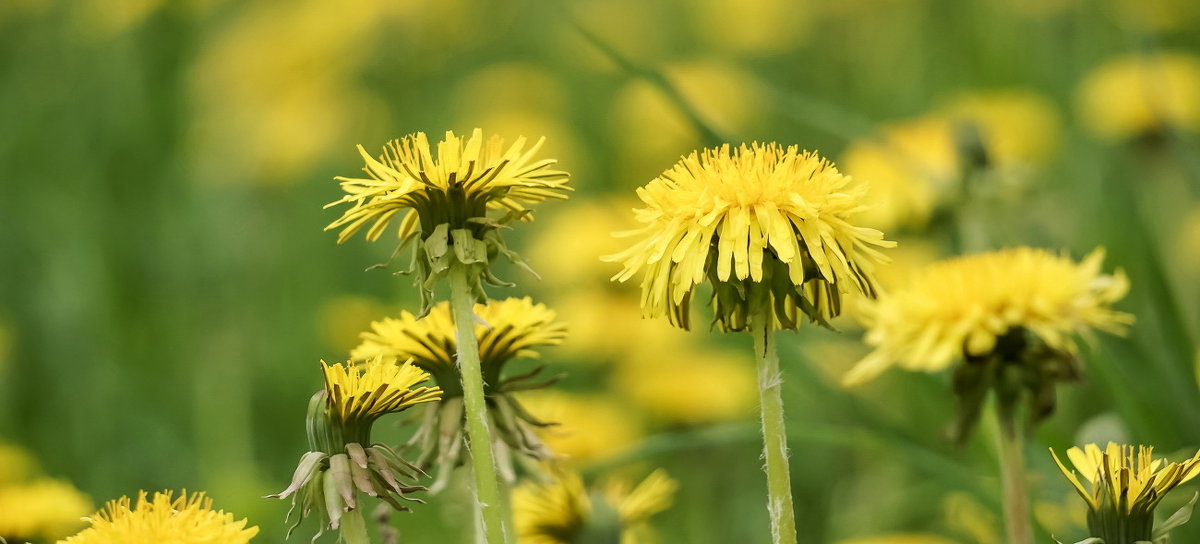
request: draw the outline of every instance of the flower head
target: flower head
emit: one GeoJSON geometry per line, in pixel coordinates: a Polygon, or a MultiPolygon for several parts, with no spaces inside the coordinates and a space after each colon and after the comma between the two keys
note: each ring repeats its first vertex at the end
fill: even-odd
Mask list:
{"type": "Polygon", "coordinates": [[[887,260],[876,248],[894,245],[873,229],[856,226],[850,221],[862,208],[867,186],[853,184],[850,178],[840,174],[832,164],[811,152],[799,152],[796,147],[756,144],[731,149],[728,145],[693,153],[637,191],[645,207],[634,211],[642,227],[623,234],[634,238],[633,246],[606,259],[622,263],[624,269],[612,278],[623,282],[645,268],[641,300],[646,317],[664,316],[683,329],[689,327],[689,308],[696,287],[707,279],[713,283],[717,324],[727,331],[745,328],[748,283],[769,284],[778,323],[785,328],[796,328],[799,311],[815,322],[823,322],[839,313],[842,293],[854,289],[867,294],[875,293],[871,273],[875,263],[887,260]]]}
{"type": "Polygon", "coordinates": [[[1081,82],[1076,97],[1081,116],[1092,131],[1104,139],[1117,140],[1155,135],[1171,128],[1200,131],[1200,59],[1183,53],[1162,53],[1153,55],[1132,55],[1117,57],[1099,66],[1081,82]]]}
{"type": "Polygon", "coordinates": [[[259,532],[257,527],[246,528],[247,520],[235,520],[233,514],[212,509],[212,500],[202,492],[189,495],[184,491],[176,498],[171,491],[157,492],[149,499],[145,491],[140,491],[135,503],[126,496],[108,503],[104,509],[87,519],[92,526],[65,540],[59,544],[159,544],[166,542],[185,544],[246,544],[259,532]]]}
{"type": "Polygon", "coordinates": [[[422,314],[430,307],[433,287],[451,266],[468,266],[477,298],[483,299],[483,283],[496,286],[505,284],[489,272],[488,263],[499,252],[520,265],[524,262],[504,245],[497,229],[519,219],[530,219],[528,205],[546,200],[566,198],[568,173],[554,169],[555,160],[534,158],[542,141],[526,149],[524,137],[507,146],[499,136],[485,140],[480,129],[475,129],[467,139],[448,132],[434,151],[423,132],[386,143],[383,153],[377,160],[359,146],[368,178],[338,178],[346,195],[326,207],[347,203],[352,206],[325,229],[341,229],[338,242],[344,242],[366,226],[366,239],[373,241],[380,237],[395,216],[402,213],[398,230],[401,247],[416,240],[412,271],[423,299],[422,314]]]}
{"type": "Polygon", "coordinates": [[[426,488],[407,484],[404,480],[415,480],[424,472],[403,459],[388,446],[371,442],[371,425],[383,415],[400,412],[416,405],[440,400],[442,392],[438,387],[414,387],[429,378],[429,374],[407,362],[400,363],[391,358],[378,357],[363,362],[329,365],[321,362],[326,386],[310,399],[306,424],[310,450],[301,457],[290,484],[285,490],[267,497],[276,498],[293,497],[289,520],[298,505],[300,514],[289,530],[289,535],[304,518],[315,512],[329,528],[338,530],[343,513],[360,507],[358,493],[381,499],[397,510],[408,510],[397,499],[421,502],[406,495],[426,488]]]}
{"type": "Polygon", "coordinates": [[[1103,450],[1094,444],[1069,449],[1066,454],[1076,470],[1070,470],[1051,449],[1051,453],[1060,469],[1089,507],[1088,525],[1093,535],[1114,541],[1149,541],[1158,532],[1153,530],[1153,513],[1166,494],[1179,485],[1200,475],[1200,453],[1177,464],[1153,458],[1153,447],[1110,444],[1103,450]],[[1114,526],[1126,528],[1119,540],[1110,532],[1114,526]]]}
{"type": "Polygon", "coordinates": [[[944,369],[960,358],[985,356],[997,349],[998,342],[1013,329],[1026,330],[1051,349],[1070,353],[1076,350],[1072,335],[1092,329],[1120,333],[1133,317],[1109,308],[1128,291],[1128,281],[1121,271],[1108,275],[1101,273],[1104,252],[1098,249],[1079,263],[1045,250],[1023,247],[950,259],[932,265],[892,292],[887,292],[863,310],[868,330],[866,342],[875,348],[844,379],[849,385],[867,381],[894,364],[909,370],[936,371],[944,369]]]}
{"type": "Polygon", "coordinates": [[[14,543],[30,541],[53,541],[71,534],[82,526],[81,518],[94,510],[90,499],[69,483],[51,479],[36,479],[23,484],[0,485],[0,537],[14,543]]]}
{"type": "Polygon", "coordinates": [[[578,473],[557,465],[550,470],[552,480],[547,483],[526,482],[513,491],[513,508],[519,544],[569,544],[573,542],[620,542],[624,544],[636,544],[647,541],[645,537],[649,518],[669,508],[678,484],[661,470],[657,470],[636,486],[631,486],[628,481],[614,480],[597,489],[587,489],[578,473]]]}
{"type": "MultiPolygon", "coordinates": [[[[557,320],[554,311],[525,297],[476,304],[473,311],[481,320],[474,327],[479,349],[490,423],[497,432],[497,453],[502,474],[510,480],[515,477],[511,464],[511,451],[540,460],[549,458],[551,454],[531,427],[540,427],[548,424],[533,417],[510,393],[546,386],[556,379],[538,380],[542,367],[514,376],[503,377],[504,366],[513,359],[538,357],[537,347],[560,344],[567,333],[565,325],[557,320]]],[[[439,303],[422,319],[403,311],[400,316],[372,323],[371,331],[361,334],[363,341],[352,353],[352,358],[407,358],[433,376],[444,392],[444,399],[428,406],[420,427],[408,444],[419,447],[422,454],[416,465],[426,470],[436,464],[441,468],[432,489],[436,491],[446,484],[453,469],[465,461],[465,418],[459,370],[455,360],[457,348],[456,331],[448,303],[439,303]]]]}

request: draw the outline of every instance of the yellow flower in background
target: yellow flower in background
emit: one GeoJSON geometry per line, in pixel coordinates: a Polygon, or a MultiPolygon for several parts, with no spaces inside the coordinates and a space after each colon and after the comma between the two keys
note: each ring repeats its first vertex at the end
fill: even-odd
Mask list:
{"type": "Polygon", "coordinates": [[[736,133],[749,133],[761,121],[764,113],[762,106],[767,100],[764,84],[755,74],[738,63],[708,59],[698,59],[670,64],[664,68],[664,75],[672,82],[687,101],[707,123],[722,131],[736,133]]]}
{"type": "Polygon", "coordinates": [[[856,365],[843,379],[848,385],[868,381],[893,365],[916,371],[937,371],[949,367],[955,360],[965,356],[984,356],[996,348],[999,339],[1014,330],[1027,330],[1052,350],[1072,353],[1076,350],[1072,335],[1094,329],[1117,333],[1132,321],[1132,316],[1109,309],[1128,291],[1128,281],[1121,271],[1109,275],[1101,273],[1103,250],[1094,251],[1080,263],[1042,249],[1016,248],[946,260],[932,265],[907,284],[885,294],[864,309],[868,332],[865,340],[875,350],[856,365]]]}
{"type": "Polygon", "coordinates": [[[1114,58],[1097,67],[1080,83],[1076,96],[1079,113],[1086,125],[1099,137],[1110,140],[1118,140],[1153,135],[1168,129],[1200,131],[1200,58],[1183,53],[1168,52],[1154,55],[1127,55],[1114,58]]]}
{"type": "Polygon", "coordinates": [[[691,5],[696,23],[696,33],[702,39],[723,51],[733,51],[749,54],[785,53],[804,43],[809,38],[817,10],[811,2],[800,0],[747,0],[734,3],[717,0],[704,0],[691,5]]]}
{"type": "Polygon", "coordinates": [[[965,542],[970,542],[978,544],[1002,544],[1000,525],[995,512],[989,508],[982,505],[967,493],[956,492],[948,495],[943,501],[942,506],[947,526],[957,534],[961,534],[966,538],[965,542]]]}
{"type": "Polygon", "coordinates": [[[434,402],[440,399],[442,392],[438,387],[413,387],[418,384],[427,381],[431,375],[409,362],[399,363],[389,358],[377,357],[357,365],[349,363],[329,365],[322,362],[325,384],[324,388],[328,398],[329,408],[337,421],[353,425],[361,423],[368,424],[383,415],[398,412],[421,403],[434,402]]]}
{"type": "Polygon", "coordinates": [[[38,471],[38,465],[34,458],[24,448],[11,444],[0,443],[0,486],[24,481],[38,471]]]}
{"type": "Polygon", "coordinates": [[[0,485],[0,536],[15,544],[27,541],[53,541],[67,536],[75,532],[83,526],[82,518],[93,511],[93,506],[89,498],[69,483],[50,479],[40,479],[18,484],[0,485]]]}
{"type": "Polygon", "coordinates": [[[652,473],[636,486],[622,480],[613,480],[597,489],[588,491],[578,473],[562,467],[552,467],[550,473],[551,481],[545,483],[525,482],[513,490],[513,505],[518,544],[570,544],[574,542],[618,542],[622,544],[640,544],[652,541],[647,533],[649,518],[669,508],[679,484],[660,469],[652,473]]]}
{"type": "Polygon", "coordinates": [[[886,136],[866,138],[852,142],[843,153],[839,161],[846,174],[868,185],[870,189],[865,199],[868,204],[857,218],[861,223],[881,230],[890,230],[902,227],[919,228],[925,226],[950,186],[950,177],[956,170],[956,159],[952,156],[938,158],[946,164],[926,164],[918,157],[909,155],[902,146],[903,142],[928,142],[918,146],[923,151],[949,150],[948,131],[923,130],[908,132],[906,125],[889,128],[886,136]]]}
{"type": "Polygon", "coordinates": [[[453,230],[467,228],[471,221],[485,218],[487,209],[501,209],[525,213],[528,205],[548,199],[565,199],[567,173],[553,169],[555,161],[551,159],[536,159],[535,155],[542,145],[542,139],[528,148],[523,137],[508,145],[498,136],[485,140],[481,129],[475,129],[469,137],[460,137],[449,131],[433,150],[424,132],[389,141],[378,161],[360,145],[358,150],[366,164],[364,170],[370,178],[337,177],[347,195],[326,207],[347,203],[353,205],[325,229],[341,229],[338,241],[343,242],[369,224],[366,239],[376,241],[396,214],[403,213],[398,236],[403,240],[417,233],[430,234],[438,224],[449,224],[453,230]]]}
{"type": "Polygon", "coordinates": [[[91,526],[74,536],[60,542],[60,544],[196,544],[246,544],[259,532],[257,527],[247,527],[247,519],[235,520],[234,515],[220,510],[213,510],[212,501],[202,492],[189,495],[184,491],[176,498],[171,491],[157,492],[149,499],[145,491],[140,491],[136,503],[125,497],[109,502],[103,510],[88,518],[91,526]]]}
{"type": "Polygon", "coordinates": [[[1097,511],[1114,510],[1120,515],[1150,515],[1166,494],[1179,485],[1200,475],[1200,452],[1185,461],[1175,463],[1153,458],[1153,447],[1121,445],[1110,443],[1103,449],[1094,444],[1068,449],[1067,456],[1083,480],[1067,467],[1051,449],[1051,453],[1060,469],[1093,512],[1088,519],[1090,526],[1097,511]]]}
{"type": "Polygon", "coordinates": [[[667,347],[660,349],[653,348],[636,350],[621,361],[613,376],[615,388],[652,416],[663,421],[693,425],[746,418],[753,415],[757,396],[757,388],[753,362],[734,355],[712,350],[701,351],[683,346],[667,347]]]}
{"type": "Polygon", "coordinates": [[[360,343],[360,333],[368,327],[376,317],[382,314],[390,313],[387,307],[378,298],[362,295],[344,294],[334,296],[322,302],[317,312],[316,328],[318,332],[328,345],[338,352],[348,352],[360,343]]]}
{"type": "Polygon", "coordinates": [[[1046,162],[1057,152],[1061,137],[1061,123],[1057,110],[1048,98],[1035,92],[1016,89],[977,92],[961,95],[938,111],[956,124],[970,123],[979,131],[990,160],[1001,164],[1046,162]]]}
{"type": "Polygon", "coordinates": [[[643,349],[659,349],[666,346],[683,346],[691,342],[686,332],[672,326],[664,321],[642,319],[642,312],[635,294],[630,296],[610,288],[594,288],[590,289],[574,289],[559,296],[555,307],[566,322],[570,325],[571,341],[564,343],[561,348],[562,353],[575,358],[593,362],[601,362],[618,360],[643,349]]]}
{"type": "Polygon", "coordinates": [[[879,231],[854,225],[851,220],[862,208],[866,189],[840,174],[832,164],[813,153],[774,144],[743,145],[733,150],[728,146],[693,153],[637,191],[645,207],[634,210],[641,228],[621,234],[634,239],[631,248],[605,258],[624,266],[612,279],[624,282],[643,269],[642,306],[646,317],[667,317],[673,325],[689,328],[691,302],[696,287],[708,279],[714,283],[716,319],[724,330],[741,330],[746,325],[744,284],[755,283],[770,285],[775,301],[775,319],[785,328],[796,328],[799,311],[818,323],[839,314],[842,294],[852,289],[869,294],[875,292],[871,276],[875,263],[887,261],[877,248],[892,246],[879,231]]]}
{"type": "Polygon", "coordinates": [[[620,250],[620,242],[613,238],[612,233],[628,226],[622,208],[614,201],[592,199],[574,202],[565,207],[561,207],[542,222],[543,228],[537,231],[526,252],[529,261],[543,276],[542,285],[573,294],[580,288],[597,287],[608,287],[611,269],[600,261],[601,256],[620,250]]]}
{"type": "Polygon", "coordinates": [[[622,451],[631,445],[643,435],[635,419],[636,415],[624,404],[610,397],[591,394],[572,394],[546,390],[522,392],[518,398],[532,415],[542,421],[553,422],[551,426],[540,428],[537,433],[553,453],[577,463],[585,463],[606,458],[622,451]]]}

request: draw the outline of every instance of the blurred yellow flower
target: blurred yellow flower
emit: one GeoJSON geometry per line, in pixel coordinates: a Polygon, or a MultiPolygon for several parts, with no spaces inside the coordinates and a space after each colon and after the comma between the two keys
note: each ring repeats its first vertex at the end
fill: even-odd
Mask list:
{"type": "Polygon", "coordinates": [[[550,426],[539,429],[538,434],[551,451],[576,463],[583,463],[604,459],[625,449],[641,437],[641,430],[635,420],[636,416],[627,406],[610,397],[588,394],[571,394],[554,391],[542,390],[521,393],[518,397],[531,414],[540,420],[555,423],[550,426]]]}
{"type": "Polygon", "coordinates": [[[1200,58],[1182,53],[1166,52],[1152,55],[1127,55],[1113,58],[1096,68],[1080,83],[1076,96],[1080,115],[1088,127],[1099,137],[1110,140],[1117,140],[1152,135],[1167,129],[1180,129],[1200,132],[1200,58]]]}
{"type": "Polygon", "coordinates": [[[698,36],[722,51],[732,51],[751,54],[785,53],[803,43],[808,39],[817,11],[812,3],[804,0],[745,0],[737,2],[727,2],[719,0],[703,0],[692,5],[698,36]]]}
{"type": "Polygon", "coordinates": [[[687,329],[690,323],[690,304],[697,286],[707,280],[713,281],[716,318],[723,330],[740,330],[746,327],[746,286],[754,282],[769,285],[774,298],[775,318],[783,328],[796,328],[800,311],[813,321],[823,322],[839,313],[842,293],[854,289],[869,294],[875,292],[871,275],[876,263],[887,261],[877,248],[894,246],[877,230],[855,226],[852,216],[862,209],[866,190],[838,172],[832,164],[813,153],[772,143],[721,147],[693,153],[637,191],[645,207],[634,210],[641,228],[621,234],[634,239],[630,248],[605,258],[624,266],[612,279],[624,282],[643,269],[642,308],[646,317],[667,317],[672,324],[687,329]]]}
{"type": "Polygon", "coordinates": [[[387,19],[383,15],[395,5],[384,0],[357,1],[352,9],[319,0],[297,0],[284,3],[240,3],[224,25],[213,26],[215,33],[198,41],[202,47],[189,76],[189,92],[194,120],[188,137],[189,153],[197,163],[190,165],[205,182],[222,183],[234,180],[264,183],[287,183],[308,179],[308,172],[350,137],[351,130],[382,116],[388,107],[357,83],[367,56],[360,53],[370,49],[387,19]]]}
{"type": "Polygon", "coordinates": [[[939,111],[957,124],[969,123],[979,130],[990,160],[1000,163],[1044,163],[1058,150],[1061,137],[1061,120],[1052,102],[1044,96],[1035,92],[1018,89],[977,92],[960,95],[939,111]]]}
{"type": "Polygon", "coordinates": [[[390,358],[376,357],[359,364],[322,364],[329,407],[337,422],[353,426],[370,423],[384,414],[399,412],[417,404],[439,400],[442,393],[438,387],[413,387],[429,379],[429,374],[409,362],[400,363],[390,358]]]}
{"type": "Polygon", "coordinates": [[[348,352],[359,344],[359,334],[378,316],[389,312],[386,307],[378,298],[361,295],[344,294],[332,297],[322,302],[318,309],[316,324],[318,332],[329,346],[342,353],[348,352]]]}
{"type": "Polygon", "coordinates": [[[11,444],[0,443],[0,486],[25,481],[38,470],[37,462],[26,450],[18,446],[11,444]]]}
{"type": "Polygon", "coordinates": [[[638,349],[621,361],[613,376],[615,388],[623,395],[629,398],[651,416],[670,423],[699,424],[747,418],[753,415],[757,396],[757,387],[753,362],[734,355],[715,350],[700,351],[693,347],[678,346],[661,349],[638,349]]]}
{"type": "Polygon", "coordinates": [[[961,356],[983,356],[995,349],[998,339],[1014,330],[1026,329],[1052,350],[1074,353],[1075,345],[1071,335],[1093,329],[1120,333],[1133,317],[1110,309],[1110,305],[1123,297],[1129,287],[1124,273],[1101,274],[1103,250],[1094,251],[1080,263],[1044,250],[1024,247],[949,259],[932,265],[906,285],[882,294],[878,300],[864,308],[868,331],[865,341],[875,349],[844,377],[847,385],[866,382],[895,364],[909,370],[934,371],[944,369],[961,356]]]}
{"type": "Polygon", "coordinates": [[[972,542],[978,544],[1001,544],[999,524],[995,513],[982,505],[969,495],[964,493],[952,493],[945,498],[942,505],[947,525],[950,529],[967,537],[967,542],[972,542]]]}
{"type": "Polygon", "coordinates": [[[645,529],[650,517],[669,508],[679,485],[662,470],[653,472],[634,488],[627,481],[615,480],[589,493],[578,473],[562,467],[553,467],[550,471],[551,481],[547,483],[525,482],[513,490],[513,505],[518,544],[570,544],[574,542],[618,542],[622,544],[639,544],[647,542],[645,529]]]}
{"type": "Polygon", "coordinates": [[[68,483],[49,479],[39,479],[20,484],[0,485],[0,537],[14,544],[30,541],[53,541],[70,535],[83,526],[82,518],[93,511],[93,505],[88,497],[68,483]]]}
{"type": "MultiPolygon", "coordinates": [[[[722,132],[740,134],[750,133],[761,120],[764,113],[762,105],[766,103],[766,95],[764,85],[755,74],[737,63],[707,59],[673,63],[664,69],[665,75],[678,89],[681,94],[705,121],[722,132]]],[[[642,130],[654,128],[645,126],[642,130]]]]}
{"type": "Polygon", "coordinates": [[[591,289],[574,289],[558,297],[555,307],[571,329],[571,340],[564,343],[561,349],[564,354],[594,362],[602,362],[616,360],[643,349],[659,349],[666,346],[682,346],[691,342],[686,333],[661,320],[647,320],[642,318],[642,312],[636,296],[629,296],[613,289],[600,287],[591,289]]]}
{"type": "Polygon", "coordinates": [[[600,261],[601,256],[620,250],[620,242],[613,238],[612,233],[628,226],[623,212],[625,208],[611,201],[593,199],[577,201],[559,209],[543,222],[543,228],[538,230],[526,252],[529,262],[543,278],[543,284],[553,289],[573,292],[580,288],[605,287],[611,274],[611,268],[600,261]]]}
{"type": "Polygon", "coordinates": [[[257,527],[247,527],[247,520],[235,520],[233,514],[212,509],[212,500],[202,492],[189,495],[184,491],[175,499],[171,491],[157,492],[149,499],[145,491],[140,491],[136,503],[125,497],[107,503],[106,507],[88,519],[91,526],[74,536],[60,542],[60,544],[162,544],[166,542],[182,544],[246,544],[259,532],[257,527]]]}
{"type": "MultiPolygon", "coordinates": [[[[1153,447],[1121,445],[1110,442],[1104,450],[1094,444],[1089,444],[1082,448],[1074,447],[1067,451],[1067,456],[1083,480],[1064,465],[1057,455],[1051,450],[1052,455],[1061,470],[1093,512],[1104,510],[1115,510],[1121,515],[1148,515],[1152,521],[1153,510],[1171,489],[1200,475],[1200,451],[1190,458],[1179,463],[1175,463],[1153,458],[1153,447]]],[[[1092,517],[1088,517],[1091,526],[1092,517]]]]}

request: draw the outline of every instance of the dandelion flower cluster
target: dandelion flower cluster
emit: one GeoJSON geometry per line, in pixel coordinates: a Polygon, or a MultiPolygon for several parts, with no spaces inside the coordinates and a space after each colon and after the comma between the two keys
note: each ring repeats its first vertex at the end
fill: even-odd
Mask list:
{"type": "Polygon", "coordinates": [[[233,514],[212,508],[212,500],[202,492],[189,495],[184,491],[176,498],[171,491],[157,492],[149,499],[145,491],[140,491],[136,503],[125,497],[109,502],[105,508],[87,519],[92,526],[59,544],[160,544],[166,542],[182,544],[246,544],[258,533],[258,527],[248,527],[245,519],[235,520],[233,514]]]}
{"type": "Polygon", "coordinates": [[[545,483],[525,482],[513,491],[513,508],[519,544],[569,544],[575,542],[619,542],[623,544],[637,544],[653,540],[647,537],[649,519],[670,507],[679,484],[660,469],[652,473],[636,486],[622,480],[613,480],[598,489],[587,489],[578,473],[562,467],[551,467],[552,481],[545,483]]]}
{"type": "Polygon", "coordinates": [[[869,329],[865,341],[875,349],[844,377],[847,384],[865,383],[894,364],[909,370],[934,371],[945,369],[961,357],[984,356],[995,350],[999,339],[1015,329],[1028,331],[1052,350],[1071,353],[1076,349],[1072,335],[1095,329],[1119,334],[1133,317],[1109,308],[1128,291],[1128,281],[1123,273],[1103,274],[1101,270],[1104,252],[1096,250],[1079,263],[1042,249],[1018,248],[951,259],[934,264],[902,286],[867,304],[863,315],[869,329]]]}
{"type": "MultiPolygon", "coordinates": [[[[532,416],[510,393],[544,387],[556,379],[539,379],[543,366],[515,376],[503,377],[503,369],[510,360],[539,358],[538,347],[559,345],[566,336],[566,327],[551,309],[526,297],[476,304],[472,312],[480,319],[474,324],[491,427],[496,429],[498,466],[506,479],[515,479],[511,461],[512,451],[539,460],[550,458],[551,454],[533,428],[549,425],[532,416]]],[[[457,349],[456,330],[449,304],[444,302],[433,307],[428,315],[419,319],[409,312],[372,323],[370,331],[362,333],[363,342],[350,354],[354,359],[374,357],[408,359],[432,375],[445,394],[439,403],[428,405],[419,429],[410,440],[422,453],[416,464],[423,469],[439,465],[438,477],[431,490],[440,490],[455,467],[465,462],[465,414],[460,372],[455,360],[457,349]]]]}
{"type": "Polygon", "coordinates": [[[732,148],[728,146],[693,153],[637,191],[644,206],[634,211],[641,228],[621,234],[633,238],[633,246],[605,259],[623,264],[623,269],[612,279],[624,282],[643,269],[642,304],[646,317],[666,316],[675,325],[688,329],[690,304],[697,286],[707,279],[713,283],[716,318],[723,330],[740,330],[746,327],[747,288],[751,282],[769,286],[774,302],[775,318],[783,328],[796,328],[799,311],[815,322],[824,322],[840,312],[842,294],[852,289],[869,295],[875,290],[871,274],[875,264],[887,260],[877,248],[892,246],[879,231],[854,225],[853,216],[864,209],[865,185],[856,184],[817,154],[775,144],[755,144],[732,148]]]}

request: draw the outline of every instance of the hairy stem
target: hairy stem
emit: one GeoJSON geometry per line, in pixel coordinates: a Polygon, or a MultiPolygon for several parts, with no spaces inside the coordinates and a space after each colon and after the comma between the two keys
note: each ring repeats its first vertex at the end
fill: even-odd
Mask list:
{"type": "Polygon", "coordinates": [[[472,466],[474,475],[476,499],[488,544],[508,544],[510,533],[505,515],[508,510],[504,503],[506,498],[501,495],[491,444],[492,440],[489,424],[477,341],[474,330],[473,300],[465,266],[454,266],[450,272],[451,303],[457,338],[457,359],[462,380],[463,398],[472,466]]]}
{"type": "Polygon", "coordinates": [[[768,482],[768,509],[771,520],[772,540],[774,544],[793,544],[797,542],[786,437],[781,390],[782,379],[779,368],[779,361],[774,336],[773,316],[769,290],[766,285],[757,283],[752,286],[750,330],[754,338],[754,346],[757,365],[765,465],[768,482]]]}

